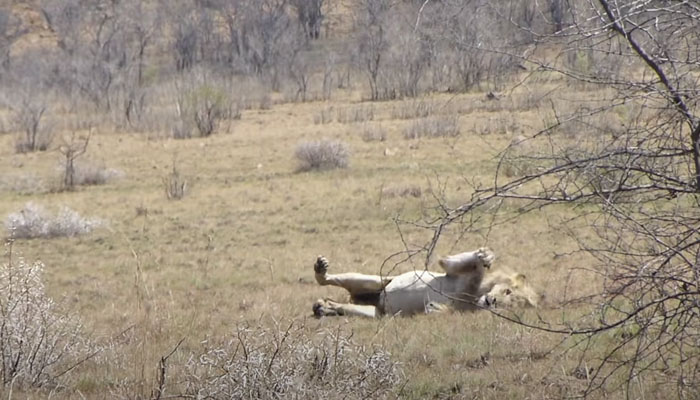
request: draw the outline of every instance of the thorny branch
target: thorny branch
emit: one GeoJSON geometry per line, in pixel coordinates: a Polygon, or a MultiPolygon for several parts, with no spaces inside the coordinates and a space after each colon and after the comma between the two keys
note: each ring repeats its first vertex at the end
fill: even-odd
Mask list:
{"type": "MultiPolygon", "coordinates": [[[[589,267],[601,278],[601,290],[582,298],[580,304],[588,304],[587,312],[575,320],[547,321],[538,313],[535,320],[505,311],[492,311],[496,316],[532,329],[569,336],[583,337],[590,342],[612,336],[617,339],[599,357],[589,353],[599,366],[589,376],[589,386],[585,394],[604,388],[620,373],[626,385],[644,372],[676,377],[679,398],[700,382],[700,261],[700,119],[697,114],[699,53],[700,9],[692,2],[594,0],[569,7],[569,25],[555,34],[554,40],[562,45],[560,59],[576,58],[568,64],[536,56],[535,50],[520,56],[499,48],[488,49],[536,67],[535,71],[559,74],[565,81],[594,86],[602,91],[597,101],[582,102],[572,110],[553,92],[551,104],[555,120],[527,138],[528,152],[521,143],[514,143],[499,154],[493,184],[484,187],[475,185],[469,199],[454,207],[436,197],[436,205],[417,221],[396,221],[407,259],[424,254],[427,264],[439,240],[455,226],[472,233],[489,232],[497,225],[514,221],[526,213],[559,204],[570,206],[574,216],[563,227],[578,245],[579,251],[592,257],[594,264],[589,267]],[[408,243],[406,228],[427,230],[424,245],[408,243]],[[602,123],[608,115],[624,115],[622,126],[612,127],[602,123]],[[517,162],[527,167],[515,175],[507,174],[507,167],[517,162]],[[600,72],[605,63],[614,63],[619,69],[600,72]]],[[[539,44],[548,34],[531,31],[539,44]]]]}

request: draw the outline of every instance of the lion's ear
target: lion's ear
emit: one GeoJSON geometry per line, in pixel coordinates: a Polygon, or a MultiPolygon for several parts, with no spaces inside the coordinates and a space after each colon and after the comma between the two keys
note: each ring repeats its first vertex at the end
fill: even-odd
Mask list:
{"type": "Polygon", "coordinates": [[[512,278],[515,284],[516,285],[520,286],[524,286],[526,283],[526,277],[524,274],[518,273],[512,278]]]}

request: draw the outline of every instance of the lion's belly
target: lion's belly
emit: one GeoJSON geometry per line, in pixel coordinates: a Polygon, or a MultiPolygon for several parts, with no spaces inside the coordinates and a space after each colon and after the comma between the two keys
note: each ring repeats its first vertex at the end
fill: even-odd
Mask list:
{"type": "Polygon", "coordinates": [[[404,315],[408,315],[425,312],[425,307],[428,302],[448,303],[450,300],[446,296],[440,293],[449,293],[451,290],[449,283],[444,274],[438,274],[427,271],[418,271],[405,273],[394,278],[385,288],[380,297],[380,304],[385,314],[392,315],[400,312],[404,315]]]}

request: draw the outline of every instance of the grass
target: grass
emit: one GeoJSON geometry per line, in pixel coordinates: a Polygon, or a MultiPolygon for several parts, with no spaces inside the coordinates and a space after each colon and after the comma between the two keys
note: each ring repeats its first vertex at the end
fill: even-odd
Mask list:
{"type": "Polygon", "coordinates": [[[457,118],[453,117],[443,117],[439,118],[430,118],[420,119],[413,122],[405,129],[403,134],[406,139],[434,138],[441,137],[454,137],[459,136],[460,130],[457,118]]]}
{"type": "MultiPolygon", "coordinates": [[[[411,123],[392,117],[392,102],[364,105],[338,99],[333,105],[336,110],[364,110],[340,119],[351,122],[379,119],[386,131],[382,142],[367,141],[343,124],[311,124],[320,107],[317,103],[271,105],[271,110],[244,110],[233,134],[186,140],[150,140],[146,134],[95,134],[90,145],[109,166],[124,172],[126,178],[69,192],[23,194],[10,190],[0,191],[0,218],[20,209],[29,199],[39,204],[68,204],[81,215],[97,215],[110,222],[110,228],[77,237],[15,241],[15,251],[46,263],[45,280],[48,293],[70,305],[96,339],[110,338],[119,357],[115,363],[96,361],[83,365],[74,384],[81,394],[67,389],[65,397],[102,397],[108,394],[148,397],[158,384],[158,363],[184,338],[182,345],[169,360],[173,374],[206,339],[232,336],[240,326],[292,320],[304,321],[304,334],[321,340],[339,329],[349,331],[362,347],[379,346],[399,362],[408,380],[399,388],[401,397],[555,398],[573,394],[586,382],[570,377],[578,361],[561,355],[558,338],[510,324],[489,314],[431,315],[375,321],[342,318],[310,319],[312,302],[321,296],[344,300],[345,294],[336,288],[320,287],[313,283],[312,264],[319,253],[328,256],[334,270],[376,273],[385,257],[404,248],[393,217],[414,218],[433,207],[438,196],[453,206],[470,197],[473,184],[489,184],[496,165],[495,157],[513,138],[508,135],[481,135],[470,129],[486,116],[495,116],[499,111],[463,113],[456,121],[460,137],[439,137],[416,144],[403,138],[402,128],[411,123]],[[340,139],[353,149],[350,167],[298,175],[294,150],[299,142],[340,139]],[[175,203],[164,196],[162,178],[172,172],[172,154],[178,155],[178,168],[187,171],[197,189],[175,203]],[[384,148],[397,148],[400,156],[385,157],[384,148]]],[[[497,266],[524,272],[537,287],[545,288],[553,303],[564,296],[564,286],[571,268],[585,266],[586,259],[553,256],[571,250],[572,244],[550,227],[570,210],[552,208],[494,228],[491,232],[462,232],[454,228],[446,229],[436,251],[439,255],[488,245],[498,253],[497,266]]],[[[15,154],[11,135],[0,136],[0,175],[29,170],[40,179],[53,175],[56,158],[45,153],[15,154]]],[[[437,96],[433,101],[467,103],[483,98],[483,94],[437,96]]],[[[420,229],[406,229],[403,239],[411,243],[424,243],[430,236],[420,229]]],[[[524,126],[536,125],[537,115],[523,112],[518,118],[524,126]]],[[[559,318],[562,310],[544,308],[545,317],[559,318]]],[[[566,295],[587,289],[575,286],[566,295]]],[[[572,279],[587,279],[582,271],[572,279]]],[[[406,263],[397,269],[410,270],[406,263]]]]}

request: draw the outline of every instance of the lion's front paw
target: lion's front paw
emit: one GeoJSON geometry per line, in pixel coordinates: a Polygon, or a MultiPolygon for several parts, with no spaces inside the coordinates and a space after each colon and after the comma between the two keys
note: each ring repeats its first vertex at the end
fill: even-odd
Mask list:
{"type": "Polygon", "coordinates": [[[314,270],[316,274],[326,275],[329,265],[327,259],[323,256],[318,256],[318,257],[314,265],[314,270]]]}
{"type": "Polygon", "coordinates": [[[495,255],[493,251],[491,249],[484,247],[477,249],[477,255],[482,261],[485,268],[490,268],[492,264],[495,259],[495,255]]]}

